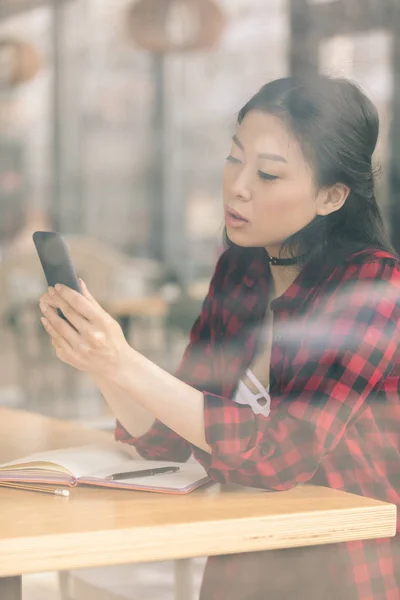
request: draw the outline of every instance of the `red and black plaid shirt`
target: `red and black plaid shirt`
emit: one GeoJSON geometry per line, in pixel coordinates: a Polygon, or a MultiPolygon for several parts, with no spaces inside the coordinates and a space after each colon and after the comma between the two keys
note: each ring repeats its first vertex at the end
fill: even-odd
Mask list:
{"type": "MultiPolygon", "coordinates": [[[[271,303],[273,314],[273,340],[270,371],[271,412],[269,416],[255,415],[251,408],[231,401],[238,382],[250,364],[262,339],[262,326],[269,297],[271,277],[264,250],[240,251],[231,248],[220,258],[199,318],[192,329],[190,342],[176,376],[203,392],[206,440],[212,450],[211,455],[193,446],[158,421],[141,438],[133,438],[117,423],[116,438],[134,445],[144,458],[184,461],[193,453],[214,480],[281,491],[308,482],[400,504],[400,414],[399,391],[400,363],[398,351],[400,336],[400,265],[395,257],[383,251],[366,251],[345,258],[339,266],[327,267],[319,273],[304,269],[285,294],[271,303]]],[[[399,538],[388,539],[210,558],[205,574],[201,597],[205,600],[321,599],[327,597],[343,600],[400,600],[400,557],[399,538]]]]}

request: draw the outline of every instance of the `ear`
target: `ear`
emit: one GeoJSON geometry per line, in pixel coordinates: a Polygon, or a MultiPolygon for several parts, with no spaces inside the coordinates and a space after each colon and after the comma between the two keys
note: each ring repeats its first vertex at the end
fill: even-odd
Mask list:
{"type": "Polygon", "coordinates": [[[317,199],[317,214],[321,216],[326,216],[340,209],[344,204],[350,192],[350,188],[343,184],[338,183],[330,187],[321,190],[317,199]]]}

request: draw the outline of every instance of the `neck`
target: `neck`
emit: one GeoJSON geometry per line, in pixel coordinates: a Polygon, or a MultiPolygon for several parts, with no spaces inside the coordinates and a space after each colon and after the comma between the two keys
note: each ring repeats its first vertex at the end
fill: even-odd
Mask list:
{"type": "Polygon", "coordinates": [[[278,298],[290,287],[297,277],[301,269],[297,266],[292,266],[286,267],[270,265],[270,270],[274,285],[274,297],[278,298]]]}
{"type": "MultiPolygon", "coordinates": [[[[295,264],[289,265],[274,265],[272,260],[270,263],[270,270],[274,285],[274,297],[280,297],[287,290],[297,277],[301,269],[299,265],[295,264]]],[[[280,257],[280,248],[265,248],[270,257],[280,257]]],[[[285,256],[280,258],[286,258],[285,256]]]]}

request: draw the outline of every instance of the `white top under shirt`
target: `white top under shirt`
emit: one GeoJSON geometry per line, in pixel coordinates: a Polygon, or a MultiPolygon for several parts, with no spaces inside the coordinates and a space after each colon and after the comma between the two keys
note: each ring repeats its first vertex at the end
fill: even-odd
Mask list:
{"type": "Polygon", "coordinates": [[[245,374],[248,378],[255,386],[259,390],[258,394],[253,393],[242,380],[240,380],[234,397],[233,396],[233,401],[239,404],[250,406],[255,414],[259,415],[268,416],[270,412],[271,399],[269,392],[269,386],[266,388],[262,385],[252,371],[248,369],[245,374]],[[263,399],[262,403],[259,401],[263,399]]]}

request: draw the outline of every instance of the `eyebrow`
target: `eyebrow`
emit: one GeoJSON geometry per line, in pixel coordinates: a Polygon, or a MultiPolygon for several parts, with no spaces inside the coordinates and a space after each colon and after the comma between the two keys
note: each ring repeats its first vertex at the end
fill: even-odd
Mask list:
{"type": "MultiPolygon", "coordinates": [[[[277,154],[267,153],[261,153],[257,155],[259,156],[259,158],[272,160],[287,163],[288,161],[282,156],[277,154]]],[[[244,147],[236,135],[234,135],[232,139],[235,144],[242,150],[244,151],[244,147]]]]}

